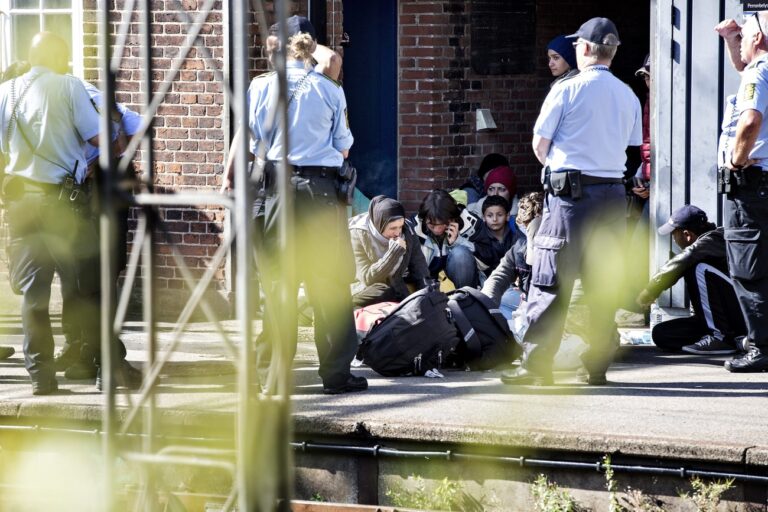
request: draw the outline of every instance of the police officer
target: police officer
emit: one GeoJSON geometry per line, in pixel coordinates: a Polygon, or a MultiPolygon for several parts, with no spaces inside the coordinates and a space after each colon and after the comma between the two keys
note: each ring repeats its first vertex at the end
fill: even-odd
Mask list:
{"type": "MultiPolygon", "coordinates": [[[[348,125],[344,92],[339,84],[312,68],[312,53],[316,47],[314,28],[305,17],[293,16],[287,20],[288,33],[287,68],[289,134],[288,162],[291,168],[296,224],[295,238],[297,280],[305,282],[314,313],[315,340],[318,352],[324,392],[330,394],[367,390],[367,379],[351,375],[350,364],[358,347],[352,315],[350,287],[354,271],[345,207],[337,197],[337,175],[354,141],[348,125]]],[[[267,165],[266,236],[262,278],[266,287],[276,274],[271,268],[279,257],[276,246],[277,213],[280,203],[275,190],[275,162],[280,159],[285,139],[284,128],[278,124],[274,126],[268,120],[270,107],[276,102],[278,82],[275,72],[254,78],[248,91],[251,152],[257,156],[261,142],[265,144],[267,165]]],[[[275,326],[265,321],[264,338],[269,339],[275,326]]],[[[297,283],[291,283],[293,298],[299,289],[297,283]]],[[[291,313],[292,325],[296,323],[294,309],[291,313]]]]}
{"type": "MultiPolygon", "coordinates": [[[[6,176],[3,187],[8,210],[9,238],[9,271],[12,288],[23,295],[22,312],[25,364],[32,381],[33,395],[53,394],[58,388],[53,365],[53,342],[49,313],[51,284],[55,268],[60,271],[63,295],[70,298],[77,295],[72,241],[80,226],[71,201],[74,179],[78,170],[85,167],[85,148],[87,144],[98,145],[99,116],[81,82],[73,77],[65,76],[68,60],[68,47],[61,38],[51,33],[42,32],[33,38],[29,54],[30,72],[0,85],[0,146],[6,162],[6,176]]],[[[79,301],[79,315],[99,314],[88,301],[79,301]]],[[[98,332],[89,334],[98,339],[98,332]]]]}
{"type": "Polygon", "coordinates": [[[583,377],[590,385],[606,384],[605,374],[618,341],[614,317],[621,291],[618,282],[622,275],[621,250],[625,226],[625,195],[622,177],[625,170],[627,146],[640,146],[642,139],[642,119],[639,101],[628,86],[612,75],[610,65],[620,42],[614,23],[606,18],[593,18],[586,22],[571,36],[580,74],[553,87],[547,97],[534,127],[533,148],[538,159],[551,173],[546,179],[549,189],[545,201],[542,223],[534,243],[535,250],[527,314],[529,327],[524,338],[524,352],[520,368],[503,372],[501,379],[506,384],[548,384],[552,382],[552,360],[559,346],[564,322],[575,278],[580,275],[584,291],[584,301],[589,307],[591,332],[589,338],[590,348],[582,357],[586,370],[583,377]]]}
{"type": "MultiPolygon", "coordinates": [[[[77,177],[78,183],[83,183],[91,198],[90,203],[83,208],[79,237],[81,241],[76,244],[78,287],[80,295],[92,301],[99,302],[101,291],[99,270],[101,261],[98,221],[98,205],[96,199],[99,189],[98,182],[99,148],[89,145],[85,148],[87,165],[77,177]]],[[[79,380],[97,377],[100,360],[100,338],[89,339],[88,334],[94,331],[101,332],[99,323],[89,326],[85,324],[99,321],[102,317],[83,318],[67,299],[62,304],[62,327],[67,342],[55,358],[56,371],[64,371],[65,378],[79,380]]],[[[141,116],[118,102],[112,115],[112,140],[115,155],[121,155],[126,145],[126,138],[136,133],[141,125],[141,116]]],[[[129,206],[120,200],[116,213],[115,240],[116,268],[118,275],[127,262],[127,238],[129,206]]],[[[120,340],[116,339],[119,362],[116,366],[115,381],[119,387],[139,388],[142,374],[125,361],[126,348],[120,340]]],[[[96,108],[105,108],[101,90],[84,80],[83,84],[96,108]]],[[[130,192],[136,175],[131,164],[120,184],[124,192],[130,192]]],[[[101,390],[101,379],[96,384],[101,390]]]]}
{"type": "Polygon", "coordinates": [[[726,362],[724,367],[731,372],[768,372],[768,238],[768,132],[768,123],[763,121],[768,112],[768,14],[764,11],[751,14],[741,28],[734,20],[725,20],[714,28],[726,41],[731,61],[737,70],[742,71],[739,89],[734,101],[729,102],[724,116],[719,155],[722,172],[730,173],[732,188],[726,191],[725,234],[729,270],[747,326],[748,351],[745,355],[726,362]]]}

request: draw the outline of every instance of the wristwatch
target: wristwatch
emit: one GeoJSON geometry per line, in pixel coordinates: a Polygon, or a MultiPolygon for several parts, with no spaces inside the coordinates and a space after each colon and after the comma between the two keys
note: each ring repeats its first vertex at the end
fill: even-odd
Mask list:
{"type": "Polygon", "coordinates": [[[745,165],[744,164],[740,165],[735,164],[733,161],[732,155],[731,154],[730,160],[731,168],[735,170],[740,170],[744,169],[745,165]]]}

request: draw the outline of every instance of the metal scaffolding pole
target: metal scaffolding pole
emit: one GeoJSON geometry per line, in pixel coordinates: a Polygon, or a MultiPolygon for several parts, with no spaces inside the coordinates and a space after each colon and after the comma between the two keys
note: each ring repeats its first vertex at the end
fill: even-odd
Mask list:
{"type": "MultiPolygon", "coordinates": [[[[284,150],[278,169],[278,193],[288,207],[280,209],[278,237],[281,256],[279,263],[280,287],[266,292],[266,304],[274,316],[276,328],[271,340],[274,348],[264,387],[260,386],[255,367],[254,335],[252,182],[248,172],[249,137],[242,135],[234,145],[235,198],[208,192],[158,193],[154,188],[153,132],[152,121],[193,47],[222,86],[231,115],[247,130],[247,89],[251,72],[249,65],[250,20],[254,17],[263,42],[267,36],[265,0],[232,0],[224,5],[231,28],[231,83],[219,69],[199,35],[217,1],[204,0],[195,14],[185,10],[180,1],[174,3],[185,40],[161,82],[153,77],[151,0],[127,0],[118,24],[112,22],[109,2],[99,5],[100,68],[105,107],[102,112],[100,165],[103,170],[100,219],[102,262],[102,318],[101,346],[105,402],[103,416],[104,452],[103,510],[117,510],[120,491],[116,484],[116,464],[119,459],[138,468],[141,475],[135,509],[159,510],[162,488],[156,468],[165,464],[226,469],[232,473],[232,488],[222,510],[259,511],[288,507],[291,487],[290,408],[292,332],[295,327],[287,325],[287,307],[295,307],[296,297],[289,297],[295,275],[292,246],[293,215],[291,206],[290,175],[284,150]],[[199,307],[218,330],[223,352],[236,369],[237,401],[233,442],[234,451],[199,448],[199,443],[166,447],[156,388],[165,367],[177,349],[194,310],[199,307]],[[166,207],[216,206],[225,209],[235,222],[200,278],[193,275],[177,247],[170,243],[170,252],[191,294],[178,319],[169,344],[160,352],[157,341],[156,320],[158,307],[155,262],[159,244],[167,232],[160,209],[166,207]],[[117,161],[110,142],[113,128],[111,114],[115,109],[115,79],[127,47],[131,23],[139,23],[142,79],[142,123],[117,161]],[[141,389],[135,395],[116,392],[116,364],[115,341],[122,331],[132,287],[142,283],[145,362],[141,389]],[[204,294],[231,249],[236,262],[236,315],[239,340],[227,333],[204,294]],[[140,213],[121,293],[117,299],[115,241],[117,208],[126,200],[140,213]],[[130,162],[137,156],[140,149],[143,174],[141,192],[131,197],[122,189],[130,162]],[[138,435],[143,439],[140,448],[128,441],[138,435]]],[[[279,98],[268,117],[287,127],[285,61],[284,51],[274,60],[279,78],[279,98]]],[[[283,49],[286,41],[286,0],[274,1],[283,49]]]]}

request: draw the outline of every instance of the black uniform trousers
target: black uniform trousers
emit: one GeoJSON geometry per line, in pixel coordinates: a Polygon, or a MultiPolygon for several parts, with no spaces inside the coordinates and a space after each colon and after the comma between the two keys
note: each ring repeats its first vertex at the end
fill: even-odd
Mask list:
{"type": "MultiPolygon", "coordinates": [[[[84,300],[95,302],[100,313],[101,289],[100,275],[101,263],[101,251],[97,196],[99,192],[95,185],[91,187],[92,199],[88,205],[83,205],[76,242],[73,246],[73,250],[78,287],[78,291],[84,300]]],[[[77,303],[64,297],[62,307],[62,328],[67,344],[80,345],[80,361],[87,364],[100,364],[100,314],[93,318],[84,318],[79,313],[77,303]]],[[[117,275],[127,266],[127,240],[129,208],[126,204],[116,209],[115,216],[116,222],[114,230],[117,275]]],[[[126,346],[116,337],[118,360],[125,360],[126,346]]]]}
{"type": "Polygon", "coordinates": [[[728,195],[725,210],[725,236],[729,270],[740,305],[745,318],[748,338],[765,353],[768,349],[768,174],[756,168],[751,168],[744,171],[745,175],[752,178],[746,184],[738,186],[736,192],[728,195]]]}
{"type": "Polygon", "coordinates": [[[579,200],[547,194],[541,226],[534,241],[534,257],[528,301],[527,315],[529,326],[523,341],[524,353],[522,363],[527,370],[543,373],[551,371],[552,361],[559,347],[575,279],[580,276],[584,293],[583,302],[589,307],[589,348],[581,357],[590,374],[604,372],[610,364],[618,344],[615,320],[615,313],[623,293],[624,259],[623,246],[626,228],[626,202],[624,186],[619,183],[583,185],[582,196],[579,200]]]}
{"type": "Polygon", "coordinates": [[[98,302],[84,300],[78,289],[75,251],[78,243],[84,243],[80,236],[81,221],[68,200],[59,200],[58,186],[38,184],[19,178],[13,178],[18,180],[12,188],[15,192],[6,198],[8,210],[9,240],[8,247],[10,281],[14,291],[23,295],[22,310],[22,322],[24,333],[24,345],[25,365],[33,381],[46,382],[54,377],[53,358],[54,345],[49,313],[51,286],[55,270],[60,272],[63,299],[70,303],[73,314],[85,319],[97,319],[83,328],[96,330],[87,334],[98,339],[98,302]]]}
{"type": "MultiPolygon", "coordinates": [[[[295,220],[295,279],[289,285],[287,295],[279,300],[279,313],[287,316],[286,323],[291,326],[291,332],[285,334],[292,339],[292,349],[295,350],[296,332],[296,301],[299,283],[304,281],[308,298],[314,313],[315,341],[320,362],[319,374],[325,386],[336,386],[345,383],[350,375],[350,364],[356,353],[358,344],[353,317],[350,285],[354,278],[354,265],[347,221],[346,209],[337,198],[334,172],[295,173],[292,180],[295,220]]],[[[282,204],[279,197],[272,193],[266,197],[265,239],[259,260],[262,284],[276,290],[281,276],[277,275],[278,263],[285,256],[280,254],[277,236],[278,215],[282,204]]],[[[263,338],[274,343],[275,326],[271,322],[273,316],[266,310],[263,338]]]]}
{"type": "Polygon", "coordinates": [[[678,351],[684,346],[692,344],[705,335],[711,335],[732,345],[735,338],[746,334],[746,325],[736,295],[732,281],[719,270],[706,263],[700,263],[685,271],[684,280],[694,314],[689,317],[672,319],[658,324],[652,329],[652,340],[661,349],[667,351],[678,351]]]}

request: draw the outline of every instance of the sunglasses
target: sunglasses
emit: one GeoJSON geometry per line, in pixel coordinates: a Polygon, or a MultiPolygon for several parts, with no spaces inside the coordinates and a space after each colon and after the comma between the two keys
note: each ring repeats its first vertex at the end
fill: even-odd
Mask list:
{"type": "Polygon", "coordinates": [[[765,33],[762,28],[759,17],[757,12],[753,12],[752,15],[753,16],[754,16],[756,22],[760,33],[765,37],[765,33]]]}

